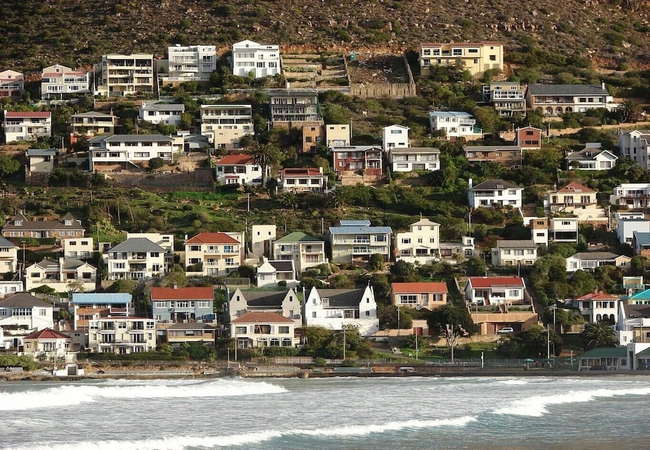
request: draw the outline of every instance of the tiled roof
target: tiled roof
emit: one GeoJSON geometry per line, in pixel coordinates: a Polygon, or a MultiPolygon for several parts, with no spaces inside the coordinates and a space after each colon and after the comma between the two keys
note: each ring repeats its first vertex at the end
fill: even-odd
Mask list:
{"type": "Polygon", "coordinates": [[[393,292],[398,293],[448,293],[447,283],[443,282],[397,282],[391,284],[393,292]]]}
{"type": "Polygon", "coordinates": [[[620,255],[610,252],[578,252],[570,257],[584,261],[590,260],[591,261],[612,260],[618,258],[620,255]]]}
{"type": "Polygon", "coordinates": [[[233,320],[232,319],[232,323],[294,323],[294,321],[283,316],[277,313],[271,312],[248,312],[241,316],[233,320]]]}
{"type": "Polygon", "coordinates": [[[287,168],[280,171],[282,176],[286,178],[288,177],[309,176],[323,176],[319,168],[287,168]]]}
{"type": "Polygon", "coordinates": [[[329,298],[329,307],[358,307],[361,300],[362,300],[365,289],[317,289],[320,299],[329,298]]]}
{"type": "Polygon", "coordinates": [[[514,277],[470,277],[469,280],[473,288],[486,288],[498,286],[505,286],[522,287],[524,286],[522,278],[514,277]]]}
{"type": "Polygon", "coordinates": [[[24,340],[30,340],[51,339],[71,339],[68,335],[61,333],[55,330],[49,328],[45,328],[45,329],[31,333],[24,338],[24,340]]]}
{"type": "Polygon", "coordinates": [[[425,218],[426,219],[421,219],[418,221],[409,225],[410,227],[417,226],[440,226],[440,224],[425,218]]]}
{"type": "Polygon", "coordinates": [[[212,287],[181,287],[177,288],[169,287],[153,287],[151,290],[151,300],[154,301],[177,300],[213,300],[214,296],[213,289],[212,287]]]}
{"type": "Polygon", "coordinates": [[[254,164],[252,156],[247,154],[230,154],[232,155],[227,155],[218,160],[216,164],[219,165],[231,165],[254,164]]]}
{"type": "Polygon", "coordinates": [[[583,193],[588,194],[597,192],[577,182],[572,182],[555,192],[564,194],[569,193],[583,193]]]}
{"type": "Polygon", "coordinates": [[[293,232],[281,238],[274,241],[274,243],[285,243],[306,242],[324,242],[314,237],[301,232],[293,232]]]}
{"type": "Polygon", "coordinates": [[[224,233],[220,232],[214,233],[200,233],[192,237],[185,242],[186,246],[188,244],[240,244],[237,240],[230,236],[224,233]]]}
{"type": "Polygon", "coordinates": [[[8,111],[4,114],[6,118],[47,118],[51,117],[51,112],[47,111],[33,112],[24,112],[12,111],[8,111]]]}
{"type": "Polygon", "coordinates": [[[108,250],[110,252],[154,252],[165,253],[165,249],[146,238],[130,238],[108,250]]]}
{"type": "Polygon", "coordinates": [[[19,246],[13,243],[2,236],[0,236],[0,248],[18,248],[19,246]]]}
{"type": "Polygon", "coordinates": [[[538,247],[533,240],[500,240],[496,242],[496,248],[533,248],[538,247]]]}
{"type": "Polygon", "coordinates": [[[2,301],[0,301],[0,307],[47,307],[52,308],[52,305],[34,296],[30,293],[22,292],[23,293],[18,293],[6,298],[2,301]]]}
{"type": "Polygon", "coordinates": [[[576,298],[576,300],[581,301],[600,301],[605,300],[609,301],[618,299],[618,296],[616,296],[611,294],[601,293],[589,293],[580,297],[576,298]]]}

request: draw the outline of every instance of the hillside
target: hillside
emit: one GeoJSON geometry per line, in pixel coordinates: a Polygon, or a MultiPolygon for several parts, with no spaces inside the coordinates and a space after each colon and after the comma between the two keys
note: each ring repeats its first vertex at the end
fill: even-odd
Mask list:
{"type": "Polygon", "coordinates": [[[0,38],[0,69],[11,68],[29,73],[54,63],[60,63],[74,67],[96,63],[102,54],[109,52],[150,52],[162,57],[167,46],[175,44],[213,44],[225,49],[234,42],[245,39],[282,44],[283,50],[374,51],[415,49],[422,41],[497,39],[506,42],[507,54],[519,50],[529,53],[534,49],[591,58],[593,65],[613,67],[625,63],[631,68],[644,69],[650,67],[650,0],[566,0],[562,2],[547,2],[492,0],[433,1],[425,0],[321,0],[317,1],[299,0],[266,1],[262,0],[95,0],[24,0],[19,2],[0,2],[0,12],[4,25],[0,38]]]}

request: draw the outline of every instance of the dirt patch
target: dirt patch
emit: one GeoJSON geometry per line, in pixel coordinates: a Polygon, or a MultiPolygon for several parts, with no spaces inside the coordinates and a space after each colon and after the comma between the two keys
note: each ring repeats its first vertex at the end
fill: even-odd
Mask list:
{"type": "Polygon", "coordinates": [[[402,55],[390,54],[373,55],[368,53],[355,53],[354,61],[348,62],[348,69],[352,83],[409,83],[408,75],[402,55]]]}

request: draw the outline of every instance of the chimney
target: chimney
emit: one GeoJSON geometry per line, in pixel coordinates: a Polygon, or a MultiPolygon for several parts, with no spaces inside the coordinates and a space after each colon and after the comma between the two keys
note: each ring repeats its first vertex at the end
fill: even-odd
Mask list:
{"type": "Polygon", "coordinates": [[[178,285],[175,283],[173,286],[173,287],[175,290],[178,289],[178,285]]]}
{"type": "Polygon", "coordinates": [[[472,178],[469,178],[468,182],[469,188],[469,190],[471,190],[473,186],[473,182],[472,178]]]}
{"type": "Polygon", "coordinates": [[[605,90],[606,89],[605,84],[603,81],[601,84],[602,89],[605,90]]]}

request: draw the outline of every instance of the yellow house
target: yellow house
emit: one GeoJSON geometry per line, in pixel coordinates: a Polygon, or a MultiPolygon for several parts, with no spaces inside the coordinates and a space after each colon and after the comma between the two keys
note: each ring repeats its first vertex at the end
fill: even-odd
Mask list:
{"type": "Polygon", "coordinates": [[[430,66],[454,66],[457,61],[461,61],[465,69],[470,71],[473,76],[482,75],[486,70],[495,69],[503,70],[503,43],[492,41],[481,41],[483,42],[461,43],[422,43],[420,49],[420,58],[421,77],[428,77],[430,74],[430,66]]]}

